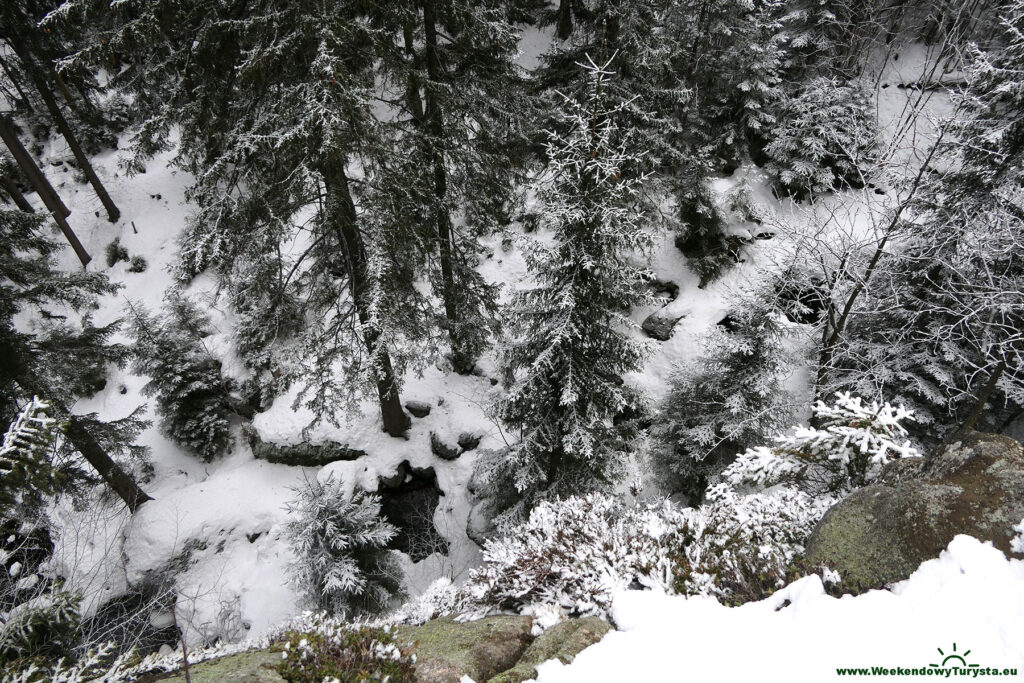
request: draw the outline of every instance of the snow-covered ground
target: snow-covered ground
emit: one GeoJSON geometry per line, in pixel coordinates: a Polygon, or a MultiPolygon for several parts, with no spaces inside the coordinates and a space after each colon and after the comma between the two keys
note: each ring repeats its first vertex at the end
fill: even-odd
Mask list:
{"type": "Polygon", "coordinates": [[[898,679],[972,678],[1015,668],[1012,678],[1024,672],[1024,560],[1006,558],[1001,551],[967,536],[957,536],[939,558],[925,562],[909,579],[886,591],[871,591],[859,596],[829,597],[818,575],[802,578],[765,600],[729,609],[711,598],[667,596],[650,591],[623,591],[614,601],[612,615],[617,629],[583,652],[568,666],[554,659],[539,666],[537,683],[600,683],[694,681],[756,681],[804,683],[872,676],[871,670],[886,669],[898,679]],[[839,669],[867,670],[867,673],[839,673],[839,669]]]}
{"type": "MultiPolygon", "coordinates": [[[[189,550],[189,568],[177,577],[178,597],[196,638],[221,636],[233,639],[263,635],[277,622],[298,613],[303,607],[288,581],[290,552],[281,532],[288,515],[284,507],[303,478],[333,476],[375,489],[378,477],[391,475],[403,460],[418,468],[433,467],[443,494],[434,522],[452,546],[449,556],[404,563],[413,594],[442,574],[457,579],[480,558],[478,548],[464,534],[469,507],[466,487],[477,452],[503,446],[505,437],[486,412],[497,390],[487,376],[460,377],[438,366],[404,377],[403,400],[421,400],[433,406],[429,417],[414,420],[407,439],[394,439],[381,432],[372,405],[340,428],[322,425],[303,435],[310,415],[291,409],[293,396],[282,396],[252,423],[262,439],[279,443],[331,440],[368,453],[358,461],[334,463],[321,470],[270,464],[256,459],[240,433],[231,452],[214,463],[204,463],[184,453],[153,425],[141,436],[150,450],[156,476],[144,488],[155,498],[132,519],[113,507],[86,518],[67,510],[56,510],[58,566],[74,584],[98,596],[86,609],[123,593],[127,586],[189,550]],[[429,444],[431,430],[452,440],[464,431],[483,437],[479,449],[449,463],[432,455],[429,444]]],[[[118,168],[119,152],[109,151],[94,158],[95,167],[124,215],[117,224],[108,223],[88,185],[74,183],[70,169],[50,164],[70,156],[60,140],[46,146],[41,164],[72,211],[69,221],[94,258],[88,269],[104,272],[125,288],[116,295],[104,298],[94,320],[102,324],[122,316],[129,302],[156,308],[175,281],[169,269],[174,264],[178,237],[191,210],[184,197],[191,178],[171,168],[166,155],[152,159],[145,174],[128,177],[118,168]],[[128,273],[124,262],[107,268],[102,249],[116,237],[132,256],[141,255],[149,262],[145,273],[128,273]]],[[[659,278],[679,284],[680,296],[666,305],[665,313],[682,317],[668,342],[657,343],[644,371],[627,378],[657,400],[666,390],[668,377],[682,362],[700,356],[702,335],[726,314],[735,295],[760,268],[784,261],[793,249],[785,234],[744,247],[742,262],[703,290],[670,236],[658,235],[649,263],[659,278]]],[[[642,626],[628,615],[649,613],[653,624],[719,618],[731,629],[691,628],[693,636],[719,642],[730,662],[748,650],[782,666],[804,643],[773,640],[776,649],[761,649],[754,624],[775,623],[830,603],[809,579],[789,589],[795,605],[776,613],[767,605],[732,611],[705,603],[639,595],[624,596],[620,605],[624,629],[595,652],[609,651],[624,638],[656,640],[657,629],[642,626]],[[735,637],[741,630],[739,615],[752,615],[746,642],[735,637]]],[[[871,226],[864,203],[880,195],[843,193],[814,211],[772,198],[762,171],[748,164],[731,176],[715,180],[713,190],[722,196],[744,181],[774,227],[810,223],[835,208],[853,226],[871,226]]],[[[886,132],[897,132],[916,91],[895,86],[920,79],[922,56],[914,53],[894,67],[879,82],[879,114],[886,132]]],[[[123,418],[148,400],[140,393],[147,379],[113,368],[105,390],[75,406],[78,412],[98,412],[102,418],[123,418]]],[[[212,278],[200,276],[184,291],[204,304],[218,332],[205,341],[228,369],[237,367],[231,348],[229,318],[212,278]]],[[[496,236],[485,242],[493,254],[480,265],[484,277],[508,290],[522,285],[526,275],[519,247],[496,236]]],[[[597,654],[590,654],[568,669],[546,668],[543,680],[613,680],[579,674],[597,654]]],[[[529,31],[524,42],[523,64],[535,64],[549,37],[542,32],[529,31]]],[[[805,367],[795,344],[793,386],[805,385],[805,367]]],[[[68,270],[80,267],[69,247],[61,252],[61,262],[68,270]]],[[[915,128],[900,144],[917,149],[923,144],[915,128]]],[[[892,628],[883,622],[872,634],[891,641],[892,628]]],[[[496,376],[492,355],[480,362],[486,375],[496,376]]],[[[637,324],[655,309],[634,311],[637,324]]],[[[867,605],[884,598],[867,596],[854,603],[867,605]]],[[[730,228],[741,234],[752,226],[738,223],[730,228]]],[[[861,656],[851,647],[851,666],[861,656]]]]}

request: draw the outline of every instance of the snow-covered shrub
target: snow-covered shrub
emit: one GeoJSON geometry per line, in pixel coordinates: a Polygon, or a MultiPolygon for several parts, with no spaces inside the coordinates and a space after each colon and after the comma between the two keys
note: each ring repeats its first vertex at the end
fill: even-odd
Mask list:
{"type": "Polygon", "coordinates": [[[533,509],[527,522],[511,529],[504,537],[486,543],[482,566],[471,571],[466,589],[474,602],[509,609],[526,607],[534,603],[560,606],[569,614],[604,615],[609,606],[612,592],[635,583],[650,585],[657,583],[658,565],[664,554],[659,551],[657,535],[639,527],[642,514],[627,508],[610,496],[599,494],[543,502],[533,509]]]}
{"type": "Polygon", "coordinates": [[[105,256],[108,267],[112,267],[122,261],[129,261],[130,255],[126,248],[121,245],[119,237],[114,239],[105,246],[105,256]]]}
{"type": "Polygon", "coordinates": [[[441,616],[463,613],[472,607],[468,604],[467,596],[446,577],[441,577],[433,582],[422,594],[404,604],[400,608],[383,618],[384,623],[401,624],[419,625],[441,616]]]}
{"type": "Polygon", "coordinates": [[[779,435],[771,447],[760,446],[745,450],[722,474],[734,486],[752,486],[763,489],[781,483],[793,485],[813,495],[837,494],[871,483],[877,479],[884,465],[894,458],[913,457],[921,455],[906,437],[907,431],[901,422],[914,419],[912,412],[902,407],[874,402],[867,404],[847,393],[839,393],[833,406],[819,401],[812,409],[820,427],[797,426],[792,434],[779,435]]]}
{"type": "Polygon", "coordinates": [[[67,592],[56,590],[45,592],[32,600],[18,605],[14,610],[0,615],[0,662],[5,667],[16,661],[19,666],[30,661],[42,662],[53,661],[69,656],[78,642],[77,628],[80,622],[79,598],[67,592]]]}
{"type": "Polygon", "coordinates": [[[144,389],[145,393],[155,396],[163,430],[174,441],[208,461],[223,453],[231,444],[229,419],[233,412],[231,394],[234,388],[234,382],[222,375],[220,362],[212,356],[203,344],[203,338],[209,335],[209,321],[201,311],[179,291],[173,290],[166,295],[164,311],[158,317],[139,307],[132,307],[130,331],[134,339],[134,367],[137,373],[150,376],[150,381],[144,389]]]}
{"type": "Polygon", "coordinates": [[[791,560],[802,550],[802,543],[833,500],[817,501],[795,489],[741,496],[723,486],[715,490],[712,502],[697,508],[678,508],[666,500],[658,504],[626,506],[600,493],[540,504],[533,510],[527,522],[485,546],[483,566],[473,570],[464,589],[476,605],[536,612],[539,606],[556,606],[566,614],[606,616],[614,591],[632,587],[653,587],[688,595],[710,595],[731,603],[760,598],[784,584],[791,560]]]}
{"type": "Polygon", "coordinates": [[[1017,533],[1011,541],[1011,548],[1015,553],[1024,554],[1024,519],[1014,529],[1017,533]]]}
{"type": "Polygon", "coordinates": [[[679,188],[676,193],[677,216],[681,232],[675,239],[675,246],[687,257],[689,266],[699,277],[702,288],[719,277],[736,260],[730,252],[725,231],[726,224],[709,185],[705,169],[696,164],[678,179],[679,188]]]}
{"type": "Polygon", "coordinates": [[[348,616],[379,612],[388,607],[392,598],[400,593],[400,570],[386,547],[397,533],[395,527],[382,518],[379,497],[358,492],[350,496],[342,483],[331,478],[324,482],[313,480],[297,491],[297,499],[288,506],[296,517],[287,526],[291,545],[297,557],[294,567],[296,582],[318,608],[335,615],[348,616]]]}
{"type": "Polygon", "coordinates": [[[875,154],[877,125],[868,91],[856,82],[842,84],[830,78],[820,77],[809,82],[801,91],[784,102],[776,119],[780,124],[771,132],[771,140],[764,150],[770,160],[765,169],[774,177],[778,190],[800,198],[848,186],[862,186],[866,168],[872,163],[875,154]]]}
{"type": "Polygon", "coordinates": [[[782,342],[783,330],[775,314],[761,297],[754,297],[729,315],[730,323],[726,328],[717,325],[705,340],[706,353],[696,363],[685,366],[672,376],[670,391],[661,407],[653,431],[659,444],[652,454],[654,468],[667,492],[683,491],[693,502],[700,502],[706,489],[739,452],[760,443],[789,424],[789,396],[781,384],[786,367],[782,342]]]}
{"type": "Polygon", "coordinates": [[[277,671],[290,683],[355,683],[359,681],[386,681],[390,683],[413,683],[416,679],[413,668],[414,658],[400,650],[389,627],[377,628],[359,627],[319,614],[308,614],[298,621],[283,637],[283,660],[277,671]]]}
{"type": "Polygon", "coordinates": [[[814,498],[797,489],[783,487],[771,492],[739,495],[727,484],[719,484],[709,491],[709,503],[699,508],[679,511],[684,522],[675,528],[669,556],[672,573],[672,588],[677,593],[687,595],[713,595],[725,604],[736,604],[764,598],[792,579],[792,564],[816,524],[836,499],[814,498]]]}

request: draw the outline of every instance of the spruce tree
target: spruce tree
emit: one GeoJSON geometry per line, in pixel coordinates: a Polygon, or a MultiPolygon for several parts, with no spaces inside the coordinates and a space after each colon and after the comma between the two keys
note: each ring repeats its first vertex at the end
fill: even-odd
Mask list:
{"type": "Polygon", "coordinates": [[[230,418],[234,411],[234,382],[222,374],[220,362],[212,356],[203,343],[203,338],[210,334],[208,318],[178,290],[172,290],[165,297],[164,311],[157,317],[140,306],[131,305],[129,332],[134,339],[133,366],[137,373],[151,377],[144,389],[145,394],[155,396],[163,430],[169,438],[205,460],[209,461],[224,453],[231,445],[230,418]]]}
{"type": "Polygon", "coordinates": [[[589,66],[590,91],[584,100],[566,98],[562,135],[552,134],[548,147],[549,165],[544,177],[547,183],[540,193],[544,206],[543,227],[552,231],[551,246],[535,241],[525,254],[533,284],[518,292],[508,313],[510,340],[502,358],[509,382],[506,396],[497,405],[497,415],[519,437],[489,476],[490,481],[515,487],[521,501],[505,515],[510,520],[540,500],[599,489],[613,483],[628,445],[618,440],[613,422],[616,415],[642,400],[623,380],[622,374],[640,369],[646,346],[630,334],[629,309],[644,302],[647,272],[633,264],[632,258],[649,246],[649,235],[643,230],[639,191],[642,178],[629,173],[639,165],[634,139],[617,124],[621,107],[607,108],[603,92],[610,72],[595,66],[589,66]]]}
{"type": "Polygon", "coordinates": [[[654,430],[660,445],[653,454],[655,464],[671,492],[682,491],[695,504],[701,501],[705,491],[739,452],[761,443],[788,426],[791,400],[782,383],[786,369],[786,353],[782,345],[784,331],[771,299],[775,294],[771,289],[761,289],[746,297],[729,316],[727,328],[718,327],[705,339],[706,353],[697,362],[680,369],[671,379],[671,389],[662,406],[654,430]]]}

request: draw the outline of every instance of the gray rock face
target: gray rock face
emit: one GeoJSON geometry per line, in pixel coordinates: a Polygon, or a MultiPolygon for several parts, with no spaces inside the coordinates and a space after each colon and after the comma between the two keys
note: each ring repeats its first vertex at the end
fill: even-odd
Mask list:
{"type": "Polygon", "coordinates": [[[1009,553],[1013,526],[1024,519],[1024,453],[1018,441],[999,435],[972,433],[945,448],[935,458],[898,460],[885,468],[879,483],[855,491],[831,509],[818,524],[807,543],[806,558],[810,564],[827,563],[839,571],[845,588],[856,591],[880,587],[907,578],[923,561],[937,557],[957,533],[971,535],[1009,553]]]}
{"type": "Polygon", "coordinates": [[[414,400],[410,400],[405,403],[406,410],[412,415],[417,418],[424,418],[430,414],[432,406],[428,402],[414,400]]]}
{"type": "Polygon", "coordinates": [[[667,341],[672,335],[675,325],[684,316],[671,316],[658,311],[648,316],[641,325],[641,329],[647,336],[660,341],[667,341]]]}
{"type": "Polygon", "coordinates": [[[335,461],[354,460],[365,455],[365,451],[350,448],[343,444],[334,442],[312,443],[302,443],[294,445],[281,445],[262,441],[252,432],[249,436],[250,446],[255,457],[270,462],[296,466],[320,467],[335,461]]]}
{"type": "Polygon", "coordinates": [[[596,617],[562,621],[543,633],[526,649],[516,666],[490,679],[487,683],[519,683],[537,677],[536,666],[555,657],[565,664],[571,663],[578,654],[591,645],[601,640],[611,629],[610,624],[596,617]]]}
{"type": "Polygon", "coordinates": [[[416,627],[399,627],[396,631],[396,641],[411,647],[417,658],[415,668],[417,680],[421,683],[458,683],[464,674],[479,682],[490,680],[494,676],[515,666],[531,640],[532,618],[520,616],[492,616],[477,621],[459,623],[447,618],[434,620],[416,627]]]}

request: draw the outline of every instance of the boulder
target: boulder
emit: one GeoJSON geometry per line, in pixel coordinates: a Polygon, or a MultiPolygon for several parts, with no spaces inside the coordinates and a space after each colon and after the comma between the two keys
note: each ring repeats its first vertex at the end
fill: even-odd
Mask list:
{"type": "Polygon", "coordinates": [[[482,437],[480,434],[469,432],[461,432],[458,437],[457,442],[460,448],[464,451],[470,451],[474,450],[478,447],[482,437]]]}
{"type": "Polygon", "coordinates": [[[255,457],[270,462],[296,466],[321,467],[335,461],[354,460],[366,455],[365,451],[350,448],[346,445],[330,441],[319,443],[303,443],[291,445],[283,445],[262,441],[252,430],[248,435],[250,446],[255,457]]]}
{"type": "Polygon", "coordinates": [[[415,400],[410,400],[405,403],[406,410],[412,415],[417,418],[424,418],[430,414],[432,406],[427,402],[415,400]]]}
{"type": "Polygon", "coordinates": [[[512,668],[490,679],[487,683],[519,683],[537,677],[536,666],[546,661],[557,658],[565,664],[571,663],[575,657],[586,648],[602,639],[611,629],[610,625],[596,616],[580,619],[572,619],[561,622],[544,632],[525,651],[517,664],[512,668]]]}
{"type": "Polygon", "coordinates": [[[503,615],[489,617],[476,621],[460,623],[448,618],[434,620],[420,626],[405,626],[396,628],[396,642],[410,648],[416,656],[415,668],[417,680],[421,683],[458,683],[465,675],[476,681],[484,682],[515,665],[531,641],[532,618],[528,617],[503,615]]]}
{"type": "Polygon", "coordinates": [[[839,571],[844,589],[854,591],[878,588],[907,578],[922,562],[936,557],[958,533],[970,535],[1009,553],[1014,526],[1024,519],[1024,454],[1020,443],[1009,437],[973,432],[926,459],[916,458],[897,461],[886,466],[878,483],[856,490],[828,511],[814,530],[805,549],[809,565],[826,564],[839,571]]]}
{"type": "MultiPolygon", "coordinates": [[[[249,651],[205,661],[190,666],[189,672],[191,683],[285,683],[285,679],[277,673],[277,668],[281,661],[281,652],[262,651],[249,651]]],[[[165,683],[186,683],[186,677],[183,669],[167,674],[150,674],[139,679],[140,683],[154,683],[158,681],[165,683]]]]}
{"type": "Polygon", "coordinates": [[[667,341],[672,335],[675,325],[684,316],[671,316],[660,311],[650,314],[642,323],[641,326],[642,331],[648,336],[659,341],[667,341]]]}
{"type": "Polygon", "coordinates": [[[430,445],[432,453],[439,458],[446,460],[456,460],[462,453],[462,449],[457,443],[453,444],[435,432],[431,431],[430,436],[430,445]]]}

